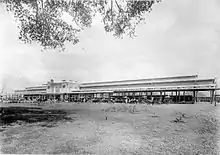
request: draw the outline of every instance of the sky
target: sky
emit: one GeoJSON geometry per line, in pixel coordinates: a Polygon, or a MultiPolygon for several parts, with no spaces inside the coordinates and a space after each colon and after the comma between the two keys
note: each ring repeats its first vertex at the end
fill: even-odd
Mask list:
{"type": "Polygon", "coordinates": [[[102,24],[96,18],[91,28],[83,31],[80,36],[80,43],[74,46],[67,45],[65,52],[56,52],[52,51],[46,52],[41,52],[39,45],[33,44],[30,45],[21,43],[18,38],[18,30],[12,16],[3,9],[2,5],[0,8],[0,89],[3,88],[6,92],[14,89],[21,89],[27,86],[45,83],[52,78],[56,80],[71,80],[84,82],[116,80],[146,78],[171,76],[186,75],[198,75],[201,77],[220,77],[220,0],[164,0],[160,4],[153,5],[153,11],[147,15],[146,23],[139,26],[136,31],[137,36],[134,40],[127,37],[123,39],[115,39],[112,35],[105,32],[102,24]]]}

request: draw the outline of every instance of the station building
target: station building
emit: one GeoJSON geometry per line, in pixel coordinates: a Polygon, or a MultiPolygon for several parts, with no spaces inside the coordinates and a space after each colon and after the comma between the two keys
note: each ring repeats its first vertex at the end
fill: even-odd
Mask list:
{"type": "Polygon", "coordinates": [[[216,92],[218,89],[217,85],[216,78],[199,78],[198,75],[190,75],[188,76],[182,76],[168,77],[156,78],[142,79],[128,80],[114,81],[98,82],[82,83],[71,81],[65,81],[65,80],[58,82],[51,80],[45,84],[39,85],[41,86],[28,87],[23,90],[16,90],[15,93],[22,95],[26,99],[30,100],[37,99],[41,101],[45,101],[49,99],[53,101],[53,99],[62,101],[65,100],[71,101],[82,102],[98,100],[100,101],[105,100],[111,100],[123,102],[127,102],[133,100],[140,102],[144,100],[156,100],[161,102],[168,97],[174,102],[196,102],[201,98],[197,95],[202,92],[206,92],[206,97],[209,97],[211,104],[215,100],[216,92]]]}

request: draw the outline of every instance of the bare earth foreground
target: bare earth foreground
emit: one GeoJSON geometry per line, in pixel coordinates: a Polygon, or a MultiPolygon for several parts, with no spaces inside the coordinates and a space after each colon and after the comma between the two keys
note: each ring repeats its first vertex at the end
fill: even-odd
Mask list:
{"type": "MultiPolygon", "coordinates": [[[[67,103],[61,103],[52,105],[43,105],[37,110],[28,110],[27,114],[23,118],[19,116],[20,120],[14,120],[1,117],[0,139],[1,149],[1,153],[20,154],[98,154],[102,155],[107,154],[126,154],[124,155],[133,154],[153,155],[160,154],[198,154],[211,155],[218,154],[219,150],[218,145],[220,105],[215,106],[208,104],[178,105],[156,105],[152,106],[146,105],[105,104],[93,104],[83,103],[79,104],[67,103]],[[34,113],[38,110],[38,114],[34,113]]],[[[1,107],[18,106],[25,108],[25,105],[11,104],[7,105],[1,105],[1,107]]]]}

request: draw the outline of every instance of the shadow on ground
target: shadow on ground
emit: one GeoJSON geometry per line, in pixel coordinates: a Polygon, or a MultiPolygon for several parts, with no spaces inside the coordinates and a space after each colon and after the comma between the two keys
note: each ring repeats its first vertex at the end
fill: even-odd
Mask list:
{"type": "MultiPolygon", "coordinates": [[[[3,126],[7,126],[17,122],[28,123],[42,122],[46,122],[48,123],[53,122],[53,125],[55,122],[62,121],[73,121],[73,119],[72,118],[67,116],[68,115],[66,111],[62,110],[52,109],[45,109],[38,107],[1,107],[0,110],[1,114],[0,118],[0,125],[3,126]]],[[[48,125],[47,127],[51,127],[53,126],[48,125]]],[[[46,126],[45,124],[44,126],[46,126]]]]}

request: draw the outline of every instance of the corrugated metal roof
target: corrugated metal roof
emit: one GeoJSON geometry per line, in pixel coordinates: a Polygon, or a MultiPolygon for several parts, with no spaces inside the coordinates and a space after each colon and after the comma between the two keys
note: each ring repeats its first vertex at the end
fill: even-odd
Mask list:
{"type": "Polygon", "coordinates": [[[117,82],[113,83],[115,82],[109,83],[96,83],[84,84],[80,85],[81,88],[92,87],[102,87],[107,86],[105,87],[110,86],[117,86],[134,85],[142,85],[140,84],[149,85],[158,84],[162,84],[177,83],[177,84],[180,83],[180,84],[185,82],[190,83],[204,82],[204,83],[206,82],[213,83],[215,82],[215,78],[211,78],[213,79],[189,79],[177,80],[161,81],[163,80],[159,81],[141,81],[122,83],[124,82],[120,83],[117,82]]]}
{"type": "Polygon", "coordinates": [[[82,85],[91,84],[100,84],[111,83],[115,83],[120,82],[118,83],[123,82],[135,82],[148,81],[152,81],[165,80],[180,79],[187,79],[198,78],[198,75],[191,75],[189,76],[179,76],[167,77],[155,78],[139,79],[131,80],[127,80],[111,81],[95,82],[91,82],[85,83],[87,82],[82,83],[82,85]]]}

